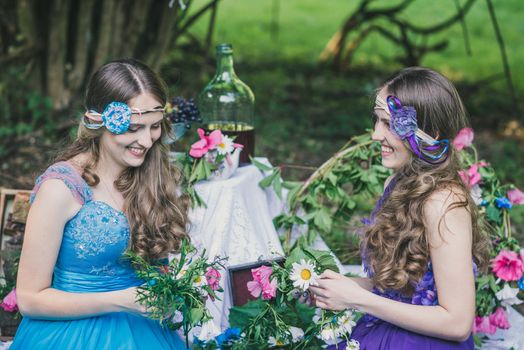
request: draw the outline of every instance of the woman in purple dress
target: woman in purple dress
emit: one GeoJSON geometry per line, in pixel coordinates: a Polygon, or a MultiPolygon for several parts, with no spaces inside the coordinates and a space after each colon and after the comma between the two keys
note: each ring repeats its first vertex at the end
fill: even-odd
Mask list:
{"type": "MultiPolygon", "coordinates": [[[[475,270],[485,265],[489,244],[479,225],[476,207],[458,173],[458,161],[450,142],[467,123],[465,109],[455,88],[445,77],[429,69],[413,67],[402,70],[386,81],[378,91],[374,108],[375,125],[372,139],[382,144],[382,164],[394,172],[386,183],[385,191],[368,221],[362,241],[361,250],[368,278],[349,278],[331,271],[322,274],[318,286],[310,287],[318,307],[334,310],[353,308],[365,313],[354,328],[351,338],[358,341],[361,349],[474,349],[471,332],[475,311],[475,270]]],[[[331,348],[346,349],[345,342],[331,348]]]]}

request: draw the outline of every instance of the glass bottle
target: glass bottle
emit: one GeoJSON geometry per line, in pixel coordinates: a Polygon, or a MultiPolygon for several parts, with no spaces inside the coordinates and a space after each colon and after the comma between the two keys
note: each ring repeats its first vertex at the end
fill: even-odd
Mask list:
{"type": "Polygon", "coordinates": [[[243,145],[244,147],[240,155],[240,163],[249,163],[249,156],[254,156],[254,142],[255,138],[254,117],[254,95],[251,89],[243,82],[238,77],[235,73],[233,65],[233,50],[231,44],[221,44],[216,47],[217,59],[217,70],[215,75],[199,95],[198,100],[198,106],[203,120],[204,126],[207,132],[218,129],[228,136],[235,136],[235,142],[243,145]]]}

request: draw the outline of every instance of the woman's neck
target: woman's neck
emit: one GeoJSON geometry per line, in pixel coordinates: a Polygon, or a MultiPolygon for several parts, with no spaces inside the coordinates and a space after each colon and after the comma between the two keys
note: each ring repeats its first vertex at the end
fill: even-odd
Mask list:
{"type": "Polygon", "coordinates": [[[105,180],[112,183],[117,180],[119,176],[120,176],[124,169],[123,167],[110,160],[106,157],[104,157],[104,154],[100,154],[99,159],[95,167],[95,172],[98,176],[102,176],[105,180]]]}

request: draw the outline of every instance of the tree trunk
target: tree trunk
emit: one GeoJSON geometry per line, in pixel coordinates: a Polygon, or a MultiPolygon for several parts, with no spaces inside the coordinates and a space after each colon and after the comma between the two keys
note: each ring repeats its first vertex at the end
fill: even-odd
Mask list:
{"type": "MultiPolygon", "coordinates": [[[[216,5],[219,0],[211,0],[192,16],[188,16],[188,9],[181,11],[176,0],[171,9],[168,0],[53,0],[44,2],[37,0],[11,0],[16,6],[15,19],[4,16],[7,12],[3,11],[0,17],[0,64],[24,64],[31,69],[27,73],[27,78],[32,82],[31,87],[53,100],[53,110],[62,110],[70,107],[75,98],[79,97],[93,71],[106,62],[116,58],[133,57],[143,61],[154,69],[158,69],[168,51],[174,47],[178,38],[199,18],[216,5]],[[14,39],[15,34],[23,39],[21,44],[14,39]]],[[[191,1],[186,1],[187,6],[191,6],[191,1]]],[[[0,11],[5,8],[1,4],[0,11]]]]}

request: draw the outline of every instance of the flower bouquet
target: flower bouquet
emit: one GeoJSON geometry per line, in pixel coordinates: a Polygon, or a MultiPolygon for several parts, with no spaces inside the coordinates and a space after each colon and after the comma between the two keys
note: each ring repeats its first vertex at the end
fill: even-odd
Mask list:
{"type": "MultiPolygon", "coordinates": [[[[352,311],[335,312],[322,310],[309,305],[305,300],[309,294],[308,289],[310,285],[315,285],[320,273],[325,269],[338,270],[330,252],[313,250],[302,246],[297,246],[290,253],[283,265],[273,261],[271,266],[261,266],[251,270],[253,280],[248,282],[246,287],[255,299],[241,306],[233,307],[230,311],[229,321],[231,326],[241,329],[242,336],[232,349],[262,349],[279,348],[298,349],[321,348],[323,345],[349,339],[356,316],[352,311]]],[[[358,343],[349,341],[348,345],[358,349],[358,343]]]]}
{"type": "Polygon", "coordinates": [[[219,270],[224,269],[225,258],[216,257],[210,261],[205,256],[205,251],[199,254],[187,241],[183,241],[180,253],[173,257],[167,265],[149,263],[139,256],[130,252],[126,254],[136,271],[138,277],[146,282],[138,288],[137,301],[146,307],[150,318],[157,320],[163,325],[174,330],[182,329],[188,344],[188,334],[194,327],[201,326],[213,319],[205,305],[207,298],[213,300],[218,299],[218,293],[224,292],[219,285],[221,277],[219,270]]]}
{"type": "Polygon", "coordinates": [[[193,187],[194,183],[203,180],[224,180],[232,176],[238,166],[240,152],[242,151],[243,146],[234,142],[232,138],[224,134],[219,130],[215,130],[208,134],[201,128],[197,130],[200,140],[192,144],[190,151],[186,154],[180,154],[176,160],[182,165],[185,176],[188,181],[187,189],[194,205],[201,206],[205,206],[205,204],[195,191],[193,187]]]}
{"type": "Polygon", "coordinates": [[[510,211],[513,205],[524,205],[524,193],[511,185],[502,185],[497,177],[494,169],[486,161],[479,161],[473,142],[474,134],[472,128],[466,128],[461,130],[453,142],[453,146],[458,151],[464,168],[460,172],[461,178],[470,189],[472,198],[479,207],[481,213],[489,225],[490,230],[489,234],[493,248],[491,254],[492,260],[488,273],[477,276],[476,283],[476,315],[473,330],[476,344],[481,345],[482,341],[481,334],[493,334],[499,329],[506,329],[510,328],[507,315],[507,309],[513,305],[520,304],[524,298],[524,252],[519,245],[518,241],[511,234],[510,211]]]}

